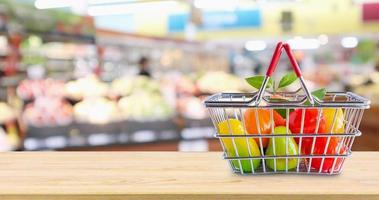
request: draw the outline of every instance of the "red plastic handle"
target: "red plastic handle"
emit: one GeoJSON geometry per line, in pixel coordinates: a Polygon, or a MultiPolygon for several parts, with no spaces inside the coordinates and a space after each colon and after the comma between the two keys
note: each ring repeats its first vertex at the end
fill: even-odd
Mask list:
{"type": "Polygon", "coordinates": [[[271,77],[272,74],[275,70],[280,58],[282,51],[283,47],[284,48],[289,59],[292,67],[295,72],[297,76],[297,77],[301,77],[302,75],[301,71],[297,62],[295,58],[289,45],[290,44],[279,42],[278,43],[273,54],[272,59],[270,63],[268,70],[267,68],[266,76],[271,77]]]}
{"type": "Polygon", "coordinates": [[[284,48],[291,63],[292,67],[295,72],[297,76],[297,77],[301,77],[302,75],[300,68],[293,54],[289,44],[288,45],[287,43],[283,45],[284,48]]]}
{"type": "Polygon", "coordinates": [[[275,70],[279,60],[282,52],[283,44],[282,42],[278,42],[278,43],[273,54],[270,64],[268,70],[267,68],[266,76],[271,77],[272,74],[275,70]]]}

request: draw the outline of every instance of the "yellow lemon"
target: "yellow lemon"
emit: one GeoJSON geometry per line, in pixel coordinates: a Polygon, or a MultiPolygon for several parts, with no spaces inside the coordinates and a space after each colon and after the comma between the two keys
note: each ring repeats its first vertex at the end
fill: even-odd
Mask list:
{"type": "MultiPolygon", "coordinates": [[[[261,156],[259,148],[256,142],[253,138],[244,138],[221,138],[222,142],[226,150],[228,157],[242,157],[257,156],[261,156]],[[250,153],[248,152],[250,148],[250,153]],[[234,139],[234,144],[233,142],[234,139]]],[[[222,135],[244,135],[244,129],[242,124],[239,120],[235,119],[230,119],[220,122],[218,125],[218,133],[222,135]]],[[[247,160],[241,160],[242,172],[247,173],[252,172],[252,168],[250,160],[246,159],[247,160]]],[[[260,166],[260,159],[254,159],[252,163],[253,163],[253,168],[256,169],[260,166]]],[[[240,163],[236,159],[231,162],[236,169],[240,169],[240,163]]]]}
{"type": "Polygon", "coordinates": [[[340,108],[336,109],[332,108],[324,108],[322,113],[325,119],[325,129],[329,134],[329,132],[334,133],[344,133],[345,129],[344,117],[344,113],[342,109],[340,108]],[[334,115],[336,115],[335,117],[334,126],[333,124],[334,115]],[[333,130],[331,130],[332,128],[333,126],[333,130]]]}

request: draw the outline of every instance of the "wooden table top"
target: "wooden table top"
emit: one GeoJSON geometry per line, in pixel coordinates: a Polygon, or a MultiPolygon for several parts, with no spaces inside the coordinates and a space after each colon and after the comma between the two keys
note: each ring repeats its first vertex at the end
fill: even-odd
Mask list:
{"type": "Polygon", "coordinates": [[[233,174],[226,161],[222,159],[220,152],[204,153],[163,152],[14,152],[12,153],[1,153],[0,160],[0,199],[36,199],[40,200],[47,199],[82,199],[195,199],[252,199],[256,198],[269,199],[325,199],[327,194],[329,198],[342,199],[379,199],[379,152],[353,152],[352,157],[346,160],[342,174],[335,176],[274,175],[244,176],[233,174]]]}

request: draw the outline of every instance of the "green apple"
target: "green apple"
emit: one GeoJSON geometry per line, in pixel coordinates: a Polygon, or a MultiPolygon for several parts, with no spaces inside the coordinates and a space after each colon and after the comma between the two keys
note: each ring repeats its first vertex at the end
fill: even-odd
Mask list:
{"type": "MultiPolygon", "coordinates": [[[[256,142],[253,138],[234,138],[234,144],[232,138],[221,138],[222,141],[227,152],[227,157],[242,157],[257,156],[261,156],[259,148],[256,142]],[[235,143],[236,148],[233,147],[235,143]],[[248,152],[250,147],[250,153],[248,152]]],[[[242,123],[236,119],[230,119],[227,121],[223,121],[218,124],[218,133],[226,135],[244,135],[244,131],[242,123]],[[229,120],[229,125],[227,124],[229,120]]],[[[252,168],[250,158],[245,160],[241,160],[242,172],[245,173],[252,173],[252,168]]],[[[252,161],[254,170],[260,166],[260,159],[255,159],[252,161]]],[[[232,164],[235,168],[240,170],[240,162],[237,160],[232,160],[232,164]]]]}
{"type": "MultiPolygon", "coordinates": [[[[265,154],[268,156],[274,156],[272,155],[281,156],[285,156],[286,154],[286,137],[275,137],[275,140],[274,138],[270,138],[269,144],[265,154]],[[275,154],[274,152],[275,149],[275,154]]],[[[295,142],[294,138],[290,137],[288,139],[287,137],[288,146],[288,150],[287,148],[288,154],[286,155],[297,155],[299,154],[298,147],[297,143],[295,142]]],[[[286,161],[285,157],[280,159],[276,159],[276,170],[285,170],[286,168],[286,161]]],[[[296,158],[288,158],[288,170],[292,169],[296,167],[298,163],[298,159],[296,158]]],[[[279,127],[275,127],[274,132],[275,135],[286,134],[286,127],[284,126],[277,126],[279,127]]],[[[274,170],[275,168],[275,159],[266,159],[266,164],[269,168],[274,170]]],[[[291,134],[290,130],[288,130],[288,133],[291,134]]]]}

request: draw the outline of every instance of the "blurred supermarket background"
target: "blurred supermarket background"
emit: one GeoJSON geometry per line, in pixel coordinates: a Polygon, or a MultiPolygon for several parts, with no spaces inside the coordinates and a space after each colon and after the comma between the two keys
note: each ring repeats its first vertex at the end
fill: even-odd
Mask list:
{"type": "MultiPolygon", "coordinates": [[[[213,129],[207,113],[202,102],[207,95],[223,91],[255,91],[244,82],[243,78],[263,73],[267,67],[276,42],[280,40],[290,42],[310,88],[326,87],[330,91],[353,91],[372,99],[372,108],[365,113],[361,126],[363,136],[359,137],[354,145],[354,150],[379,150],[379,1],[367,0],[224,0],[69,0],[0,0],[0,151],[23,150],[141,150],[210,151],[221,150],[217,140],[212,139],[213,129]]],[[[287,59],[283,55],[277,74],[284,73],[289,67],[287,59]]]]}

